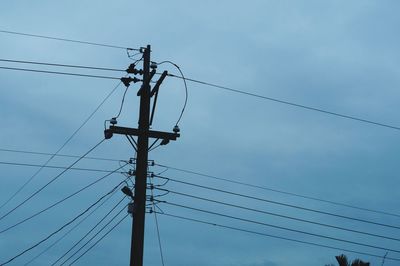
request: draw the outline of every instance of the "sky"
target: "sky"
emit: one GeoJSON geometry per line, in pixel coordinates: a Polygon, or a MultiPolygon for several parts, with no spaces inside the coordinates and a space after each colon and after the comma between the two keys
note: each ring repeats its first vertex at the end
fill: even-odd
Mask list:
{"type": "MultiPolygon", "coordinates": [[[[151,166],[150,171],[172,180],[164,184],[166,180],[157,177],[149,180],[164,190],[153,191],[158,200],[168,203],[157,203],[157,215],[146,214],[144,258],[145,265],[162,265],[156,222],[157,217],[164,265],[247,266],[316,266],[336,263],[334,256],[344,253],[351,259],[360,258],[374,265],[382,265],[382,258],[353,253],[349,250],[400,259],[398,248],[400,213],[398,206],[398,171],[399,129],[374,125],[216,88],[188,81],[188,102],[180,124],[181,138],[150,152],[149,158],[157,164],[171,167],[151,166]],[[293,205],[387,225],[386,227],[281,205],[293,205]],[[255,234],[172,217],[165,214],[175,215],[260,233],[255,234]],[[295,194],[387,213],[366,211],[292,195],[295,194]],[[265,234],[339,248],[337,250],[269,237],[265,234]],[[184,169],[251,185],[247,186],[173,169],[184,169]],[[241,206],[248,210],[177,194],[173,192],[241,206]],[[351,229],[351,232],[304,222],[299,219],[351,229]],[[232,192],[236,195],[180,183],[173,180],[232,192]],[[353,232],[355,230],[393,238],[387,239],[353,232]],[[201,212],[176,205],[205,210],[212,213],[201,212]]],[[[151,60],[157,62],[169,60],[179,65],[186,77],[272,98],[397,127],[400,123],[397,113],[400,79],[398,1],[392,1],[225,1],[79,1],[3,1],[0,5],[0,30],[34,34],[135,48],[151,45],[151,60]]],[[[50,156],[4,151],[13,150],[55,153],[118,84],[117,80],[47,74],[0,69],[0,111],[3,125],[0,134],[0,207],[39,169],[34,167],[7,165],[3,162],[43,165],[50,156]]],[[[81,244],[87,240],[121,210],[120,215],[71,259],[69,264],[127,213],[125,205],[129,202],[118,189],[107,195],[126,178],[122,173],[115,173],[62,203],[19,225],[0,234],[0,262],[4,262],[39,242],[76,217],[101,198],[98,204],[61,231],[12,261],[8,265],[50,265],[56,261],[107,214],[111,213],[81,244]],[[80,221],[79,225],[63,238],[59,239],[80,221]],[[96,211],[82,221],[96,207],[96,211]]],[[[133,62],[125,50],[9,34],[0,31],[0,59],[7,59],[125,69],[133,62]]],[[[19,194],[0,209],[1,217],[56,176],[55,181],[16,210],[0,220],[0,232],[102,177],[108,173],[70,170],[62,174],[63,169],[43,168],[19,194]]],[[[103,139],[104,121],[118,114],[125,88],[121,84],[59,153],[81,156],[103,139]]],[[[132,217],[128,216],[89,252],[76,261],[76,265],[128,265],[129,259],[132,217]]],[[[185,88],[182,80],[168,76],[161,86],[152,129],[171,132],[181,112],[185,98],[185,88]]],[[[124,136],[116,136],[99,144],[88,156],[126,160],[135,156],[134,150],[124,136]]],[[[120,126],[137,127],[139,100],[136,94],[140,84],[129,86],[118,122],[120,126]]],[[[61,68],[2,62],[0,66],[122,77],[124,72],[61,68]]],[[[113,171],[121,167],[121,162],[81,159],[74,167],[113,171]]],[[[77,158],[55,157],[48,166],[70,166],[77,158]]],[[[177,69],[164,63],[157,68],[178,75],[177,69]]],[[[384,266],[399,265],[398,261],[385,259],[384,266]]]]}

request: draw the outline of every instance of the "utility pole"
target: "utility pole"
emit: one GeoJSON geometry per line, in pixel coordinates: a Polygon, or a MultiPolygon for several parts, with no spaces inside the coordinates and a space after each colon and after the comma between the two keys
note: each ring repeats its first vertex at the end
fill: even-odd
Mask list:
{"type": "MultiPolygon", "coordinates": [[[[161,145],[168,143],[171,140],[175,140],[180,136],[176,130],[174,133],[163,132],[150,130],[150,109],[152,96],[155,95],[151,120],[153,119],[158,92],[159,87],[162,81],[168,73],[164,73],[151,92],[150,82],[156,71],[156,67],[151,66],[150,55],[151,51],[150,44],[146,47],[141,49],[143,56],[143,70],[137,70],[131,65],[127,72],[133,74],[143,74],[142,85],[137,94],[140,98],[140,103],[138,129],[115,126],[116,120],[112,122],[110,128],[105,130],[105,138],[109,139],[115,134],[119,134],[126,135],[127,138],[133,140],[137,147],[133,146],[137,152],[136,166],[135,185],[133,199],[132,228],[130,266],[143,266],[144,233],[146,206],[146,189],[147,189],[149,138],[154,138],[162,141],[161,145]],[[137,143],[133,138],[132,136],[137,136],[137,143]]],[[[120,78],[127,87],[131,81],[136,82],[139,80],[137,78],[120,78]]]]}
{"type": "Polygon", "coordinates": [[[142,86],[140,89],[140,110],[139,117],[137,149],[136,171],[134,201],[134,215],[132,221],[131,253],[130,260],[130,266],[143,266],[144,229],[145,223],[146,188],[147,182],[148,154],[148,145],[149,139],[148,135],[149,127],[150,105],[150,45],[148,45],[143,54],[143,81],[142,86]]]}

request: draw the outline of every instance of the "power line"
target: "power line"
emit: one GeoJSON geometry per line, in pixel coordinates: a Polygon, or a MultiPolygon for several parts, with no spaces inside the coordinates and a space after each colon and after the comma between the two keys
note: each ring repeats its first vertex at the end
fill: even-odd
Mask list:
{"type": "Polygon", "coordinates": [[[119,118],[120,115],[122,111],[126,95],[127,92],[129,88],[129,86],[126,86],[122,99],[120,107],[118,114],[114,117],[115,119],[119,118]]]}
{"type": "MultiPolygon", "coordinates": [[[[45,166],[68,144],[76,135],[88,122],[101,107],[111,96],[117,89],[120,86],[121,82],[121,80],[106,96],[91,113],[80,125],[67,139],[57,150],[54,154],[51,154],[51,157],[45,162],[44,166],[45,166]]],[[[22,191],[36,176],[40,173],[43,168],[44,167],[40,167],[21,187],[19,187],[17,191],[0,206],[0,210],[6,205],[22,191]]],[[[81,158],[82,160],[81,156],[76,158],[81,158]]]]}
{"type": "Polygon", "coordinates": [[[35,69],[21,68],[9,67],[0,66],[0,69],[10,70],[21,71],[33,72],[40,73],[52,74],[61,75],[75,76],[92,78],[109,79],[116,80],[120,80],[120,78],[107,76],[97,75],[82,74],[76,73],[65,72],[55,71],[39,70],[35,69]]]}
{"type": "Polygon", "coordinates": [[[164,260],[162,245],[161,240],[159,226],[159,224],[157,216],[156,207],[155,203],[153,199],[154,199],[154,195],[153,188],[155,188],[150,178],[151,192],[152,202],[154,215],[156,227],[157,236],[159,248],[161,261],[162,265],[163,266],[165,265],[164,260]]]}
{"type": "Polygon", "coordinates": [[[113,190],[104,195],[99,199],[82,212],[75,217],[59,228],[35,244],[19,253],[5,262],[1,264],[0,265],[5,265],[11,262],[22,255],[38,246],[49,239],[56,234],[61,231],[66,227],[73,223],[74,222],[86,213],[93,207],[98,204],[101,200],[113,192],[116,189],[113,189],[113,190]]]}
{"type": "Polygon", "coordinates": [[[165,201],[162,201],[162,203],[178,207],[196,211],[214,215],[227,218],[236,220],[255,224],[287,231],[308,235],[321,238],[337,241],[345,243],[357,245],[372,248],[399,253],[400,253],[400,250],[392,249],[364,243],[344,239],[310,232],[300,230],[281,226],[270,224],[258,221],[253,220],[225,214],[219,212],[215,212],[183,205],[165,201]]]}
{"type": "Polygon", "coordinates": [[[91,42],[73,39],[69,39],[56,37],[51,36],[41,35],[26,33],[18,32],[14,31],[0,30],[0,33],[4,33],[9,34],[24,36],[38,38],[53,40],[68,42],[83,44],[88,45],[104,47],[111,48],[129,50],[139,51],[141,49],[120,46],[101,43],[91,42]]]}
{"type": "MultiPolygon", "coordinates": [[[[400,127],[388,124],[361,118],[358,117],[330,111],[319,108],[304,105],[279,99],[266,96],[254,93],[247,92],[242,90],[235,89],[230,87],[219,85],[207,82],[189,78],[185,78],[185,80],[204,85],[220,89],[231,92],[249,96],[282,104],[304,109],[321,113],[334,116],[352,120],[365,123],[396,130],[400,130],[400,127]]],[[[180,79],[182,79],[182,77],[172,74],[168,74],[168,76],[180,79]]]]}
{"type": "Polygon", "coordinates": [[[71,265],[73,264],[86,254],[93,248],[102,240],[118,226],[129,214],[127,214],[123,217],[112,227],[99,239],[83,253],[70,264],[71,265]]]}
{"type": "MultiPolygon", "coordinates": [[[[54,153],[40,152],[33,151],[23,150],[12,149],[0,148],[0,151],[3,152],[8,152],[25,154],[42,155],[58,157],[74,158],[78,158],[81,156],[75,155],[71,155],[54,153]]],[[[97,157],[92,157],[88,156],[82,159],[95,160],[105,161],[118,162],[123,161],[123,160],[107,158],[97,157]]]]}
{"type": "MultiPolygon", "coordinates": [[[[185,111],[188,99],[188,90],[187,86],[186,79],[182,71],[178,65],[171,61],[167,60],[156,64],[159,65],[166,63],[173,65],[176,69],[177,68],[180,73],[180,78],[183,80],[185,89],[185,99],[184,104],[179,117],[176,123],[176,125],[178,125],[185,111]]],[[[178,76],[172,75],[170,74],[169,76],[177,77],[178,76]]]]}
{"type": "Polygon", "coordinates": [[[0,220],[4,219],[6,217],[20,207],[39,193],[48,186],[55,181],[67,171],[76,164],[84,157],[99,146],[101,144],[102,144],[105,139],[102,139],[101,141],[94,146],[88,151],[75,161],[59,174],[54,177],[44,185],[33,193],[20,203],[5,214],[0,217],[0,220]]]}
{"type": "Polygon", "coordinates": [[[8,162],[0,161],[0,164],[3,165],[21,166],[32,167],[50,168],[53,169],[64,169],[82,171],[97,172],[110,173],[114,173],[114,171],[104,170],[100,169],[86,168],[78,168],[63,166],[53,166],[36,164],[20,163],[12,162],[8,162]]]}
{"type": "Polygon", "coordinates": [[[23,64],[30,64],[37,65],[52,66],[59,67],[72,68],[87,69],[94,70],[109,71],[120,72],[124,72],[127,70],[112,68],[96,67],[92,66],[74,65],[67,64],[51,63],[46,62],[30,61],[21,60],[5,59],[0,58],[0,62],[16,63],[23,64]]]}
{"type": "Polygon", "coordinates": [[[58,205],[71,198],[94,185],[103,180],[109,176],[115,173],[120,169],[124,167],[126,165],[124,165],[111,172],[92,182],[78,190],[71,194],[58,201],[43,209],[37,212],[26,218],[25,218],[18,222],[0,231],[0,235],[1,234],[15,227],[24,223],[41,214],[49,210],[58,205]]]}
{"type": "MultiPolygon", "coordinates": [[[[70,248],[60,257],[54,262],[51,264],[54,265],[61,260],[72,250],[78,245],[94,230],[113,212],[123,201],[125,198],[124,196],[113,208],[106,213],[101,220],[100,220],[82,237],[70,248]]],[[[63,262],[65,263],[69,258],[63,262]]]]}
{"type": "Polygon", "coordinates": [[[173,167],[156,163],[155,165],[168,169],[175,170],[181,172],[195,175],[209,178],[235,184],[263,190],[275,192],[281,194],[307,199],[339,206],[345,207],[358,210],[374,213],[397,217],[399,218],[400,216],[399,214],[367,208],[348,204],[329,200],[300,194],[281,190],[276,189],[264,186],[243,182],[225,178],[203,173],[185,169],[173,167]]]}
{"type": "MultiPolygon", "coordinates": [[[[81,246],[78,250],[68,257],[65,261],[60,264],[60,266],[63,265],[72,258],[78,253],[87,245],[98,235],[113,221],[114,221],[116,217],[122,213],[126,208],[126,206],[124,206],[121,210],[108,221],[104,226],[100,228],[98,232],[85,242],[85,244],[81,246]]],[[[69,264],[71,265],[78,259],[81,257],[81,256],[79,257],[71,263],[69,264]]],[[[128,216],[130,214],[127,214],[124,218],[128,216]]],[[[95,225],[97,226],[99,223],[95,225]]],[[[126,197],[122,198],[125,199],[125,198],[126,197]]],[[[81,240],[83,239],[82,237],[81,240]]],[[[83,253],[84,254],[87,252],[83,253]]],[[[53,263],[52,265],[54,265],[53,263]]]]}
{"type": "MultiPolygon", "coordinates": [[[[253,234],[270,238],[273,238],[303,244],[330,249],[364,255],[382,259],[383,256],[371,253],[342,248],[328,245],[320,244],[317,243],[290,238],[269,234],[254,231],[240,228],[226,225],[207,221],[176,215],[171,214],[163,212],[158,212],[158,214],[179,219],[209,225],[221,228],[228,229],[236,231],[243,232],[250,234],[253,234]]],[[[396,261],[400,261],[398,258],[386,257],[386,259],[396,261]]]]}
{"type": "Polygon", "coordinates": [[[191,195],[184,193],[174,191],[155,187],[155,189],[168,192],[174,194],[192,198],[204,201],[215,203],[222,205],[236,208],[254,212],[260,213],[283,218],[302,222],[321,226],[340,230],[365,235],[396,241],[400,241],[400,238],[391,237],[372,233],[343,227],[327,224],[309,220],[304,219],[291,216],[279,214],[272,212],[265,211],[229,203],[207,198],[191,195]]]}
{"type": "Polygon", "coordinates": [[[351,220],[374,225],[396,229],[400,230],[400,227],[398,226],[391,225],[372,221],[353,217],[343,215],[330,212],[323,211],[295,205],[285,203],[252,196],[234,192],[229,191],[210,187],[192,183],[187,182],[161,176],[155,175],[157,177],[174,182],[188,185],[205,189],[223,193],[241,197],[255,200],[259,201],[278,205],[293,208],[311,212],[327,215],[344,219],[351,220]]]}
{"type": "Polygon", "coordinates": [[[118,190],[116,190],[111,194],[100,204],[94,209],[86,216],[69,230],[62,236],[55,241],[49,246],[37,255],[30,260],[24,264],[24,266],[28,265],[34,261],[49,250],[57,244],[67,236],[74,230],[79,226],[85,221],[95,212],[107,202],[118,190]]]}

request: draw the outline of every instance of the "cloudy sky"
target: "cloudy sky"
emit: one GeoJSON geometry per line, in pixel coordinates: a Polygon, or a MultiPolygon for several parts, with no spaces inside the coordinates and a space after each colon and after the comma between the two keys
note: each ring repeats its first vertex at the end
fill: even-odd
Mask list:
{"type": "MultiPolygon", "coordinates": [[[[172,192],[157,198],[168,203],[159,203],[156,211],[259,233],[255,234],[157,214],[164,265],[281,266],[297,265],[316,266],[335,263],[334,256],[344,253],[351,259],[359,258],[381,266],[383,256],[400,260],[400,212],[398,208],[398,171],[399,129],[383,127],[300,108],[199,84],[188,82],[188,105],[180,123],[181,139],[150,152],[149,158],[159,164],[172,167],[161,175],[172,179],[161,188],[172,192]],[[189,170],[247,184],[243,185],[178,171],[172,168],[189,170]],[[172,191],[244,207],[238,208],[176,194],[172,191]],[[175,182],[181,181],[253,197],[245,197],[175,182]],[[267,235],[333,247],[337,250],[269,237],[267,235]],[[176,205],[205,210],[212,213],[201,212],[176,205]],[[355,218],[350,220],[320,212],[355,218]],[[339,204],[334,204],[310,199],[306,196],[339,204]],[[342,203],[370,211],[346,207],[342,203]],[[378,257],[354,253],[350,251],[372,254],[378,257]],[[286,205],[321,211],[308,211],[286,205]]],[[[398,26],[400,21],[397,1],[194,1],[56,1],[3,1],[0,5],[0,30],[27,33],[135,48],[152,45],[152,61],[170,60],[178,64],[187,77],[251,93],[397,127],[400,123],[398,115],[400,56],[398,26]]],[[[89,78],[17,71],[0,69],[1,152],[0,221],[0,262],[5,262],[42,240],[76,217],[126,178],[120,173],[112,175],[56,206],[13,228],[8,228],[99,179],[108,173],[73,170],[60,174],[64,169],[44,168],[8,203],[4,204],[39,169],[34,167],[7,165],[3,162],[42,165],[49,159],[48,155],[11,152],[6,150],[55,153],[118,84],[118,80],[89,78]],[[7,216],[9,211],[57,176],[55,181],[7,216]]],[[[117,190],[73,223],[41,244],[12,261],[9,265],[50,265],[57,261],[57,266],[71,255],[70,264],[125,215],[128,200],[117,190]],[[114,208],[113,212],[74,249],[60,260],[58,259],[114,208]],[[84,247],[78,249],[109,221],[109,225],[84,247]],[[83,220],[96,207],[95,211],[83,220]]],[[[0,59],[20,60],[124,69],[132,62],[125,50],[17,35],[0,32],[0,59]]],[[[83,155],[103,139],[104,121],[118,114],[124,91],[122,84],[59,153],[69,155],[83,155]]],[[[127,217],[121,224],[75,263],[79,265],[125,265],[129,263],[131,219],[127,217]]],[[[186,98],[182,80],[168,77],[161,86],[153,130],[172,131],[186,98]]],[[[115,136],[98,147],[87,156],[125,160],[134,157],[134,150],[123,136],[115,136]]],[[[144,255],[145,265],[162,265],[154,213],[146,216],[146,227],[144,255]]],[[[122,126],[137,127],[139,101],[137,84],[129,87],[118,124],[122,126]]],[[[95,70],[58,68],[1,61],[0,66],[121,77],[126,73],[95,70]]],[[[82,159],[74,167],[112,171],[120,167],[120,162],[82,159]]],[[[77,158],[56,156],[48,166],[70,166],[77,158]]],[[[157,70],[179,74],[174,67],[163,63],[157,70]]],[[[385,259],[384,266],[399,265],[399,261],[385,259]]],[[[149,170],[158,173],[167,169],[155,165],[149,170]]],[[[163,185],[164,180],[155,177],[152,182],[163,185]]],[[[162,190],[154,190],[155,195],[165,194],[162,190]]]]}

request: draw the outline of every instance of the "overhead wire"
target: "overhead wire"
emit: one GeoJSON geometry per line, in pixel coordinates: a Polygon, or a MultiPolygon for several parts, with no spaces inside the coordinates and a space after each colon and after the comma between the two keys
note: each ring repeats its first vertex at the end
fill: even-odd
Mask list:
{"type": "Polygon", "coordinates": [[[70,263],[71,266],[73,264],[80,259],[85,255],[92,249],[101,241],[110,233],[127,217],[128,217],[129,214],[127,214],[124,216],[113,226],[100,238],[91,246],[83,253],[80,256],[70,263]]]}
{"type": "Polygon", "coordinates": [[[63,235],[60,237],[45,249],[42,251],[37,255],[24,264],[24,266],[28,265],[33,262],[56,245],[66,237],[84,222],[92,215],[115,195],[118,190],[116,190],[111,194],[102,202],[94,209],[87,215],[63,235]]]}
{"type": "MultiPolygon", "coordinates": [[[[102,144],[105,139],[103,137],[103,139],[86,152],[79,158],[76,160],[60,173],[52,178],[52,179],[29,196],[22,201],[22,202],[18,204],[13,208],[1,216],[0,219],[1,220],[3,219],[12,213],[31,199],[38,194],[48,186],[54,182],[55,181],[72,167],[76,164],[83,158],[95,149],[100,145],[102,144]]],[[[44,168],[40,168],[38,169],[42,169],[44,168]]],[[[30,181],[32,178],[31,176],[30,181]]],[[[18,190],[21,191],[21,190],[22,189],[18,190]]]]}
{"type": "MultiPolygon", "coordinates": [[[[125,195],[124,197],[122,197],[120,201],[107,212],[93,227],[88,231],[76,242],[65,252],[55,261],[50,265],[54,265],[56,264],[61,260],[71,251],[77,246],[93,231],[113,212],[125,199],[125,195]]],[[[70,257],[66,259],[62,264],[64,263],[70,259],[70,257]]],[[[73,256],[72,254],[71,258],[73,256]]]]}
{"type": "Polygon", "coordinates": [[[17,60],[0,58],[0,62],[14,63],[21,64],[30,64],[35,65],[52,66],[57,67],[74,68],[85,69],[94,70],[109,71],[120,72],[124,72],[127,70],[123,69],[109,68],[90,66],[77,65],[65,64],[56,63],[42,62],[35,61],[17,60]]]}
{"type": "Polygon", "coordinates": [[[81,77],[96,78],[103,79],[120,80],[120,78],[108,76],[98,75],[84,74],[67,72],[55,71],[42,70],[26,68],[22,68],[10,67],[0,66],[0,69],[18,71],[33,72],[38,73],[53,74],[57,75],[61,75],[76,76],[81,77]]]}
{"type": "MultiPolygon", "coordinates": [[[[187,86],[186,79],[182,71],[178,65],[171,61],[167,60],[155,64],[160,65],[166,63],[170,64],[177,68],[180,73],[181,77],[179,77],[183,80],[185,88],[185,97],[184,104],[179,117],[176,123],[176,125],[178,125],[185,111],[188,99],[188,90],[187,86]]],[[[172,75],[172,76],[176,77],[175,76],[175,75],[172,75]]],[[[171,76],[171,75],[170,73],[169,76],[171,76]]]]}
{"type": "Polygon", "coordinates": [[[53,236],[55,235],[74,222],[86,213],[92,208],[96,205],[102,200],[114,191],[115,190],[111,190],[111,191],[105,194],[92,204],[83,211],[63,225],[56,230],[51,233],[41,240],[37,242],[33,245],[17,254],[11,258],[4,262],[0,264],[0,266],[8,264],[26,253],[31,250],[35,248],[49,239],[53,236]]]}
{"type": "Polygon", "coordinates": [[[254,212],[268,215],[287,219],[297,221],[329,228],[350,232],[370,236],[385,239],[396,241],[400,242],[400,238],[393,237],[372,233],[354,229],[333,225],[305,219],[300,218],[292,216],[279,214],[274,212],[271,212],[239,205],[225,202],[216,200],[211,198],[206,198],[175,191],[156,187],[154,189],[163,191],[167,191],[170,193],[178,195],[192,198],[213,203],[215,203],[226,206],[235,208],[254,212]]]}
{"type": "MultiPolygon", "coordinates": [[[[274,235],[255,231],[232,226],[198,219],[185,217],[183,216],[166,213],[159,212],[160,215],[162,215],[188,221],[194,222],[221,228],[228,229],[241,232],[277,239],[303,244],[335,250],[353,253],[356,254],[369,256],[382,259],[383,256],[376,254],[360,251],[328,245],[292,238],[274,235]]],[[[386,257],[386,259],[394,261],[400,261],[400,258],[386,257]]]]}
{"type": "Polygon", "coordinates": [[[65,166],[54,166],[50,165],[32,164],[24,163],[10,162],[0,161],[0,165],[10,165],[15,166],[34,167],[38,167],[54,169],[64,169],[80,171],[99,172],[107,173],[114,172],[114,171],[100,169],[86,168],[71,167],[65,166]]]}
{"type": "Polygon", "coordinates": [[[180,204],[174,203],[167,201],[161,201],[161,203],[166,204],[173,206],[187,209],[199,212],[205,213],[222,217],[240,221],[259,225],[278,229],[297,233],[311,236],[341,242],[361,246],[371,248],[398,253],[400,253],[400,250],[393,249],[365,243],[354,241],[336,237],[320,234],[310,232],[281,226],[271,224],[250,219],[238,217],[236,216],[224,214],[220,212],[216,212],[202,209],[180,204]]]}
{"type": "Polygon", "coordinates": [[[127,91],[129,90],[127,89],[131,86],[126,86],[121,102],[120,107],[118,114],[114,117],[116,119],[117,117],[118,119],[121,114],[123,107],[127,91]]]}
{"type": "MultiPolygon", "coordinates": [[[[60,264],[60,266],[65,264],[77,254],[81,251],[82,251],[85,246],[86,246],[96,237],[113,221],[126,209],[126,206],[125,206],[116,214],[104,225],[100,228],[98,232],[97,232],[81,246],[78,250],[68,257],[65,261],[60,264]]],[[[128,216],[129,214],[128,212],[128,214],[124,216],[124,218],[128,216]]],[[[69,264],[72,265],[76,260],[69,264]]],[[[80,258],[79,256],[78,259],[80,258]]],[[[54,265],[53,263],[52,265],[54,265]]],[[[125,200],[125,197],[124,198],[125,200]]]]}
{"type": "Polygon", "coordinates": [[[374,213],[386,215],[400,218],[400,214],[367,208],[349,204],[344,203],[320,198],[301,194],[280,190],[274,188],[248,183],[230,179],[204,173],[199,172],[170,166],[161,164],[155,163],[155,165],[168,169],[190,174],[217,180],[239,185],[263,190],[267,191],[271,191],[277,193],[306,199],[325,203],[343,207],[374,213]]]}
{"type": "Polygon", "coordinates": [[[120,165],[120,167],[109,173],[83,187],[63,198],[43,209],[21,220],[6,228],[1,230],[0,233],[1,234],[10,230],[11,229],[16,227],[26,222],[43,213],[51,209],[60,204],[73,197],[85,190],[89,188],[115,173],[120,169],[124,167],[120,165]]]}
{"type": "MultiPolygon", "coordinates": [[[[318,108],[301,104],[267,96],[236,89],[226,86],[219,85],[199,80],[190,78],[184,78],[184,80],[216,88],[235,93],[249,96],[286,105],[308,110],[317,112],[329,115],[351,120],[369,124],[382,127],[388,128],[396,130],[400,130],[400,127],[389,124],[361,118],[354,116],[326,110],[321,108],[318,108]]],[[[181,79],[183,78],[179,76],[172,74],[168,74],[168,76],[181,79]]]]}
{"type": "Polygon", "coordinates": [[[119,46],[115,45],[101,43],[84,41],[80,40],[63,38],[51,36],[42,35],[27,33],[12,31],[2,29],[1,28],[0,33],[3,33],[17,35],[30,37],[46,39],[59,41],[75,43],[88,45],[95,46],[110,48],[121,49],[126,50],[139,51],[140,49],[128,47],[119,46]]]}
{"type": "Polygon", "coordinates": [[[156,209],[156,205],[154,201],[154,192],[154,188],[156,188],[153,184],[150,177],[151,193],[151,197],[153,200],[151,200],[153,207],[153,211],[155,220],[157,236],[159,248],[161,261],[162,265],[163,266],[165,265],[164,261],[163,250],[161,240],[159,225],[157,215],[156,209]]]}
{"type": "MultiPolygon", "coordinates": [[[[43,165],[45,166],[57,155],[77,134],[89,121],[95,114],[119,87],[121,83],[121,81],[119,81],[117,85],[110,91],[90,114],[78,127],[64,142],[57,150],[56,152],[49,157],[43,165]]],[[[43,168],[44,167],[41,167],[29,177],[27,181],[26,181],[15,192],[0,206],[0,210],[18,195],[36,176],[40,173],[43,168]]],[[[83,158],[79,157],[77,157],[81,159],[83,158]]]]}
{"type": "MultiPolygon", "coordinates": [[[[66,154],[52,153],[44,152],[40,152],[29,150],[12,149],[0,148],[0,151],[3,152],[8,152],[25,154],[42,155],[58,157],[74,158],[78,158],[81,156],[75,155],[66,154]]],[[[95,160],[104,161],[119,162],[122,160],[118,159],[106,158],[98,157],[94,157],[88,156],[82,159],[95,160]]]]}
{"type": "Polygon", "coordinates": [[[314,209],[292,204],[267,199],[244,194],[216,188],[197,184],[179,180],[171,178],[154,175],[156,177],[178,183],[196,187],[231,195],[263,202],[292,208],[316,213],[330,216],[350,220],[370,224],[390,228],[400,230],[400,226],[397,226],[373,221],[354,217],[339,214],[331,212],[314,209]]]}

